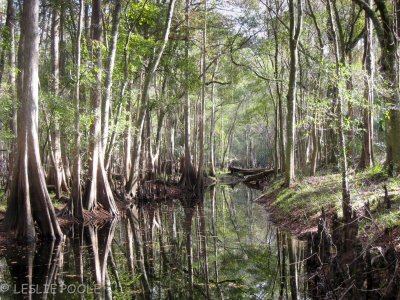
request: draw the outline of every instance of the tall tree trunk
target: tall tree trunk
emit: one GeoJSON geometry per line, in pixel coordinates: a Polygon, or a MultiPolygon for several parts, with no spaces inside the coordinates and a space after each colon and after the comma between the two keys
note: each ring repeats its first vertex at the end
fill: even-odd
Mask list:
{"type": "Polygon", "coordinates": [[[89,156],[89,171],[84,200],[85,208],[91,211],[95,209],[100,202],[104,209],[113,215],[117,215],[118,212],[105,170],[103,152],[101,141],[101,105],[102,75],[101,43],[102,41],[102,0],[93,0],[92,5],[92,33],[93,55],[94,66],[92,71],[96,80],[91,92],[91,103],[94,115],[90,131],[89,156]]]}
{"type": "Polygon", "coordinates": [[[146,110],[148,103],[150,85],[160,61],[163,54],[168,41],[176,0],[171,0],[169,4],[168,12],[164,29],[163,40],[161,46],[157,50],[154,56],[149,63],[149,65],[146,69],[146,73],[144,81],[142,94],[141,96],[140,107],[136,124],[137,133],[134,138],[133,146],[132,161],[132,166],[130,174],[129,179],[125,187],[127,194],[133,194],[136,190],[138,185],[139,173],[139,160],[141,155],[142,141],[142,136],[146,112],[146,110]]]}
{"type": "Polygon", "coordinates": [[[157,165],[158,160],[160,155],[161,145],[162,140],[163,136],[164,119],[166,114],[164,110],[162,108],[159,113],[158,112],[156,135],[154,146],[154,152],[151,146],[150,149],[150,157],[151,161],[150,162],[151,171],[153,175],[151,176],[157,175],[157,170],[159,169],[157,165]]]}
{"type": "Polygon", "coordinates": [[[89,3],[87,3],[85,4],[84,13],[84,37],[89,44],[90,38],[91,27],[90,10],[91,8],[89,3]]]}
{"type": "MultiPolygon", "coordinates": [[[[281,84],[277,81],[275,81],[276,95],[277,93],[278,101],[279,125],[279,146],[280,168],[281,172],[285,172],[285,163],[286,165],[285,152],[284,123],[284,113],[282,101],[281,84]]],[[[275,78],[279,78],[279,42],[278,31],[277,26],[275,21],[273,29],[275,45],[274,58],[274,74],[275,78]]]]}
{"type": "Polygon", "coordinates": [[[314,120],[312,126],[312,143],[313,147],[312,150],[310,172],[311,176],[315,176],[316,174],[317,165],[319,146],[318,127],[316,119],[317,118],[317,114],[318,113],[314,112],[313,117],[314,120]]]}
{"type": "Polygon", "coordinates": [[[117,130],[115,129],[118,125],[119,121],[120,121],[123,108],[123,99],[126,89],[128,83],[126,80],[122,85],[120,93],[120,101],[117,106],[116,111],[116,113],[114,117],[114,130],[113,130],[108,142],[107,149],[105,153],[105,157],[104,162],[105,166],[105,170],[110,172],[110,168],[111,160],[117,136],[117,130]]]}
{"type": "Polygon", "coordinates": [[[278,107],[276,101],[272,102],[274,103],[274,172],[275,176],[277,176],[279,172],[280,168],[280,164],[279,145],[279,114],[278,107]]]}
{"type": "Polygon", "coordinates": [[[71,179],[70,160],[67,150],[68,148],[67,138],[64,136],[63,135],[61,130],[61,155],[63,166],[65,179],[64,180],[66,185],[65,189],[67,190],[71,183],[71,179]]]}
{"type": "MultiPolygon", "coordinates": [[[[51,166],[49,182],[55,186],[56,197],[60,199],[62,191],[68,191],[67,183],[63,165],[61,149],[61,135],[59,122],[57,118],[54,118],[52,124],[50,124],[51,136],[50,144],[51,143],[50,151],[52,151],[51,158],[52,164],[51,166]]],[[[60,39],[60,34],[59,30],[60,26],[60,19],[59,8],[55,5],[52,10],[51,44],[51,74],[52,92],[55,97],[59,97],[60,67],[60,55],[59,51],[60,39]]]]}
{"type": "Polygon", "coordinates": [[[145,180],[149,180],[153,179],[153,175],[152,156],[151,152],[152,146],[151,136],[152,132],[152,126],[151,111],[147,108],[145,122],[144,139],[145,145],[147,152],[145,155],[144,165],[145,173],[144,171],[144,176],[145,180]]]}
{"type": "MultiPolygon", "coordinates": [[[[131,101],[128,105],[129,111],[130,112],[128,116],[127,117],[128,121],[132,121],[128,124],[125,135],[125,149],[124,170],[124,179],[125,185],[129,179],[130,173],[131,173],[132,163],[132,157],[131,153],[132,145],[132,139],[131,135],[132,127],[130,124],[134,119],[133,115],[134,111],[131,101]]],[[[139,74],[138,91],[139,91],[137,97],[137,105],[141,105],[139,104],[140,98],[140,93],[142,86],[142,75],[141,73],[139,74]]]]}
{"type": "MultiPolygon", "coordinates": [[[[366,73],[365,82],[364,98],[363,121],[363,127],[364,127],[362,148],[360,164],[360,168],[366,168],[374,166],[373,147],[373,118],[372,113],[374,102],[374,79],[375,67],[373,43],[373,25],[371,19],[366,15],[366,24],[367,30],[364,39],[364,57],[363,62],[366,73]]],[[[369,0],[369,5],[372,5],[372,0],[369,0]]]]}
{"type": "Polygon", "coordinates": [[[210,167],[209,171],[211,176],[216,176],[215,165],[215,124],[216,120],[215,111],[215,92],[216,94],[214,81],[215,79],[217,71],[218,73],[219,60],[217,59],[213,73],[212,77],[211,90],[210,96],[212,105],[211,111],[210,124],[210,139],[209,143],[210,153],[210,167]]]}
{"type": "Polygon", "coordinates": [[[17,147],[17,158],[14,165],[14,173],[9,201],[5,219],[5,224],[7,228],[16,230],[16,237],[26,242],[34,242],[36,235],[34,222],[36,222],[41,232],[41,237],[45,239],[61,239],[62,235],[47,189],[39,152],[38,127],[38,92],[39,34],[38,22],[39,16],[39,0],[24,0],[21,19],[21,32],[19,54],[19,66],[18,97],[20,102],[17,147]]]}
{"type": "Polygon", "coordinates": [[[76,51],[76,68],[75,73],[76,79],[74,95],[75,121],[75,136],[74,159],[72,182],[72,206],[71,211],[73,215],[77,218],[82,219],[83,217],[82,189],[81,184],[81,156],[80,152],[81,144],[80,121],[80,77],[81,55],[81,44],[83,27],[84,7],[84,0],[79,0],[79,15],[77,32],[76,51]]]}
{"type": "Polygon", "coordinates": [[[186,61],[185,70],[185,93],[184,100],[185,98],[184,109],[184,119],[185,117],[184,126],[185,133],[184,136],[184,164],[182,168],[182,175],[181,182],[184,187],[191,188],[195,184],[196,176],[193,165],[192,166],[191,147],[190,143],[191,141],[190,133],[191,131],[190,118],[191,104],[189,92],[189,51],[190,45],[189,41],[190,33],[190,21],[189,16],[190,4],[190,0],[185,0],[185,21],[186,25],[185,50],[185,57],[186,61]]]}
{"type": "MultiPolygon", "coordinates": [[[[318,159],[318,154],[320,151],[320,139],[318,131],[318,127],[319,127],[318,123],[319,115],[317,109],[315,108],[313,113],[312,132],[312,146],[313,144],[312,150],[310,172],[311,177],[316,175],[318,159]]],[[[324,55],[323,51],[324,47],[323,39],[322,38],[322,34],[316,17],[313,10],[310,0],[307,0],[307,3],[310,13],[312,19],[317,32],[318,42],[320,53],[320,60],[322,65],[324,55]]],[[[320,83],[322,75],[321,68],[319,68],[318,73],[318,87],[320,90],[320,83]]]]}
{"type": "MultiPolygon", "coordinates": [[[[120,118],[122,112],[123,100],[128,84],[129,78],[129,57],[128,46],[131,36],[131,32],[129,32],[126,38],[124,49],[124,75],[125,79],[122,84],[120,92],[120,101],[117,110],[117,114],[114,120],[114,128],[117,127],[118,122],[120,118]]],[[[109,170],[111,159],[111,155],[114,147],[114,143],[116,138],[116,130],[114,129],[109,142],[104,149],[106,150],[105,155],[105,166],[106,170],[109,170]]],[[[130,157],[131,138],[130,134],[131,130],[131,115],[130,113],[131,99],[129,99],[128,102],[127,112],[129,116],[126,121],[127,121],[127,127],[126,132],[129,132],[129,135],[125,135],[126,141],[129,146],[126,150],[125,155],[130,157]]],[[[129,173],[125,177],[124,181],[128,180],[129,173]]],[[[130,172],[130,161],[129,163],[129,170],[130,172]]],[[[125,166],[128,166],[126,163],[125,166]]],[[[140,85],[139,88],[140,91],[140,85]]]]}
{"type": "MultiPolygon", "coordinates": [[[[65,12],[68,6],[63,2],[58,3],[60,18],[59,33],[59,76],[60,80],[66,79],[68,75],[66,70],[67,58],[67,44],[65,38],[66,25],[67,21],[66,22],[65,12]]],[[[65,132],[60,127],[59,129],[61,142],[60,147],[62,166],[62,190],[68,192],[69,192],[69,186],[71,182],[71,172],[70,168],[69,159],[67,155],[67,144],[66,142],[67,138],[65,132]]]]}
{"type": "Polygon", "coordinates": [[[297,5],[297,23],[295,19],[295,9],[294,0],[289,0],[290,26],[290,63],[289,84],[287,98],[287,107],[288,111],[287,116],[287,138],[286,153],[285,180],[286,186],[290,187],[293,185],[295,178],[295,157],[294,155],[296,123],[295,119],[296,109],[296,87],[298,56],[298,45],[302,24],[302,5],[301,0],[298,0],[297,5]]]}
{"type": "Polygon", "coordinates": [[[275,177],[279,174],[281,166],[280,149],[280,140],[279,135],[280,131],[279,122],[279,110],[277,101],[275,99],[270,82],[268,80],[267,84],[268,90],[272,100],[274,112],[274,148],[273,152],[274,172],[275,177]]]}
{"type": "Polygon", "coordinates": [[[204,9],[202,37],[202,60],[201,64],[202,74],[202,81],[201,96],[199,116],[200,116],[199,125],[199,162],[198,167],[197,182],[199,189],[202,189],[204,181],[203,179],[204,175],[204,151],[205,145],[204,141],[205,127],[205,111],[206,77],[206,58],[207,52],[206,54],[207,26],[207,0],[204,0],[204,9]]]}
{"type": "Polygon", "coordinates": [[[383,98],[386,103],[388,111],[388,119],[385,120],[386,146],[386,163],[389,175],[393,176],[400,172],[400,139],[398,138],[400,134],[400,112],[398,108],[400,100],[398,88],[397,51],[398,46],[397,39],[394,33],[394,25],[393,18],[388,8],[388,1],[380,0],[374,0],[379,14],[379,18],[376,12],[372,9],[370,5],[363,0],[352,0],[356,3],[364,10],[366,15],[370,18],[374,25],[379,43],[381,48],[380,68],[385,88],[385,93],[383,93],[383,98]]]}
{"type": "Polygon", "coordinates": [[[111,40],[109,53],[108,60],[108,69],[106,75],[106,85],[105,94],[104,107],[102,117],[102,147],[105,151],[107,144],[108,139],[109,123],[109,119],[111,103],[112,94],[113,76],[114,67],[117,48],[118,32],[121,15],[121,0],[117,0],[114,7],[111,35],[111,40]]]}
{"type": "MultiPolygon", "coordinates": [[[[14,100],[16,97],[16,61],[15,38],[16,14],[14,3],[14,0],[8,0],[7,4],[7,8],[6,29],[8,30],[9,44],[8,60],[9,84],[9,90],[10,98],[14,100]]],[[[17,132],[17,108],[15,104],[12,107],[11,113],[10,124],[10,128],[15,136],[11,143],[9,161],[9,175],[7,187],[9,193],[9,191],[13,176],[13,168],[16,158],[16,154],[17,146],[16,142],[17,132]]],[[[17,101],[12,101],[14,103],[17,101]]]]}
{"type": "Polygon", "coordinates": [[[63,1],[59,1],[61,2],[54,2],[59,4],[59,10],[59,47],[58,45],[59,51],[59,77],[62,79],[66,77],[67,75],[66,69],[67,53],[67,43],[65,39],[66,23],[67,23],[66,16],[67,4],[63,1]]]}
{"type": "Polygon", "coordinates": [[[348,169],[347,156],[345,136],[344,131],[343,108],[342,87],[340,86],[340,82],[342,79],[341,67],[340,54],[340,48],[339,48],[335,22],[332,11],[331,2],[330,0],[327,0],[327,6],[329,14],[332,36],[333,36],[334,50],[336,66],[336,80],[335,87],[337,91],[337,101],[338,105],[337,116],[337,122],[339,138],[340,154],[340,167],[342,174],[342,206],[344,221],[348,223],[351,219],[352,213],[350,193],[348,174],[348,169]]]}

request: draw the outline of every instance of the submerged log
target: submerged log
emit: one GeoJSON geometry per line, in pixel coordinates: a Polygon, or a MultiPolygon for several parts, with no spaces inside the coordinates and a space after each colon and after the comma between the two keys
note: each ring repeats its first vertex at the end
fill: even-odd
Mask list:
{"type": "Polygon", "coordinates": [[[252,182],[262,180],[274,174],[275,169],[270,169],[272,170],[267,170],[251,175],[245,176],[245,179],[244,177],[243,182],[252,182]]]}
{"type": "Polygon", "coordinates": [[[269,171],[271,171],[264,168],[249,169],[237,167],[232,166],[228,166],[230,167],[228,168],[232,175],[233,174],[241,174],[245,176],[248,175],[253,175],[261,173],[262,172],[269,171]]]}

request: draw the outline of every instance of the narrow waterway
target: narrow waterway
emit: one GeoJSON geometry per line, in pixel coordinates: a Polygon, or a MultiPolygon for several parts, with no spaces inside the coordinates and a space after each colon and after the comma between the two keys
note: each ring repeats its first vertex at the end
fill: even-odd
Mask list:
{"type": "Polygon", "coordinates": [[[241,185],[232,188],[222,184],[207,190],[203,198],[191,205],[182,200],[166,203],[151,204],[132,208],[127,215],[111,223],[64,228],[65,241],[61,243],[42,243],[27,247],[0,248],[0,299],[37,299],[223,299],[305,299],[307,290],[303,260],[306,256],[304,245],[269,222],[267,211],[253,201],[261,193],[241,185]]]}

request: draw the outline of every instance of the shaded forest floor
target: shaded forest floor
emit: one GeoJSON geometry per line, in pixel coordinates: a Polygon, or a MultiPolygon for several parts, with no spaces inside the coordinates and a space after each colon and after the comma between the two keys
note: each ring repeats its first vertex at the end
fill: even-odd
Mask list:
{"type": "MultiPolygon", "coordinates": [[[[330,221],[335,210],[341,218],[341,174],[330,174],[300,179],[294,188],[288,189],[283,187],[283,179],[276,179],[267,184],[264,195],[257,199],[258,203],[265,205],[270,215],[271,221],[284,228],[301,239],[306,237],[309,232],[316,232],[322,208],[324,208],[326,216],[330,221]]],[[[350,177],[351,197],[353,207],[356,211],[359,218],[359,235],[361,239],[377,244],[385,244],[392,243],[396,248],[400,248],[400,178],[389,178],[380,165],[368,170],[357,173],[352,173],[350,177]],[[390,209],[386,208],[384,186],[386,186],[391,205],[390,209]]]]}

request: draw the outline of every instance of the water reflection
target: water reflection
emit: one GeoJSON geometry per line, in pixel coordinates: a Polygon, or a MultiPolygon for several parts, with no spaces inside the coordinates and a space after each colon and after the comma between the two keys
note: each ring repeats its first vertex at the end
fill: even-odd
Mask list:
{"type": "Polygon", "coordinates": [[[25,299],[32,299],[34,294],[41,295],[45,299],[48,292],[48,287],[55,281],[58,270],[58,266],[57,262],[60,255],[61,245],[54,242],[45,244],[35,245],[26,248],[22,251],[7,251],[5,257],[7,263],[9,274],[13,281],[13,285],[9,285],[10,289],[10,293],[14,294],[16,298],[25,299]]]}
{"type": "Polygon", "coordinates": [[[0,297],[28,299],[85,299],[90,298],[103,299],[306,299],[303,261],[305,254],[303,245],[269,223],[267,215],[263,208],[252,202],[260,192],[241,186],[232,189],[226,185],[209,188],[202,199],[191,199],[162,203],[132,205],[121,220],[99,225],[74,226],[65,231],[66,239],[62,244],[38,244],[34,247],[4,250],[0,255],[0,282],[13,288],[4,293],[0,297]],[[38,295],[36,291],[13,295],[13,289],[20,292],[23,286],[37,286],[43,289],[46,285],[53,288],[47,293],[38,295]]]}

